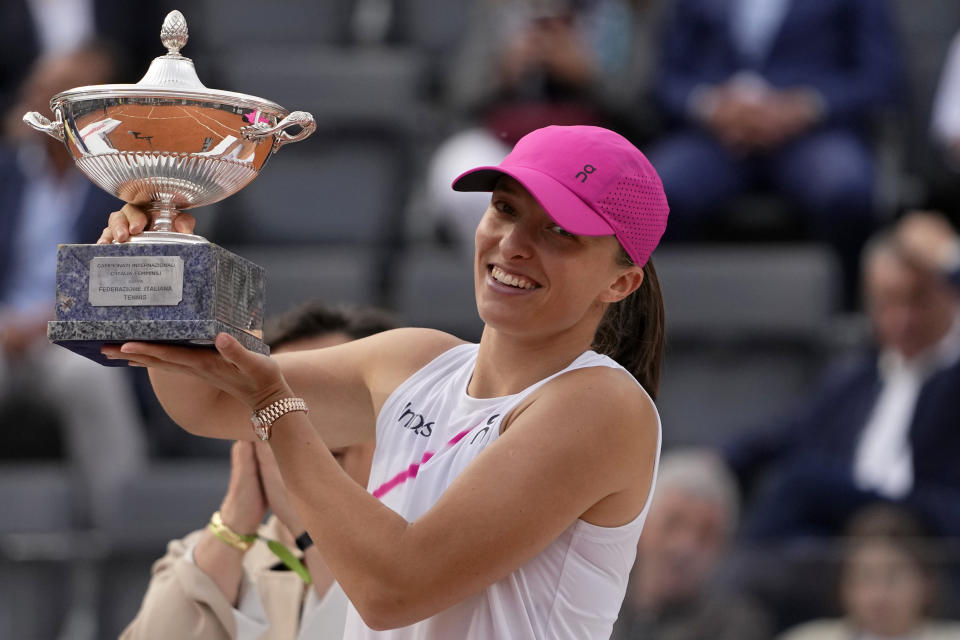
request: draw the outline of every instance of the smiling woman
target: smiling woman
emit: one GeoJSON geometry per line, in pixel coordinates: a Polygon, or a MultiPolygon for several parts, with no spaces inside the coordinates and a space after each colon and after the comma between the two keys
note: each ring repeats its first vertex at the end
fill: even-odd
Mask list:
{"type": "MultiPolygon", "coordinates": [[[[255,411],[258,436],[269,441],[297,511],[320,552],[352,603],[345,638],[607,638],[617,615],[653,489],[661,439],[659,418],[649,394],[656,390],[663,331],[663,309],[650,256],[665,228],[668,208],[658,176],[641,152],[617,133],[594,127],[547,127],[525,136],[500,166],[475,169],[455,180],[454,188],[494,193],[476,235],[475,285],[478,310],[486,325],[479,345],[426,329],[402,329],[327,349],[266,357],[246,351],[228,335],[218,336],[215,351],[135,343],[105,348],[106,355],[149,367],[155,391],[168,412],[184,429],[205,436],[251,439],[248,416],[255,411]],[[374,437],[377,444],[367,493],[348,479],[327,451],[374,437]]],[[[129,206],[113,214],[102,240],[123,239],[145,226],[144,213],[129,206]]]]}
{"type": "MultiPolygon", "coordinates": [[[[664,311],[658,279],[650,255],[664,231],[668,208],[658,176],[640,152],[626,140],[613,132],[594,127],[549,127],[528,135],[499,167],[484,167],[465,173],[453,183],[456,191],[492,190],[491,206],[477,230],[477,260],[482,269],[483,245],[496,230],[497,219],[519,222],[522,211],[537,219],[526,221],[550,239],[545,249],[568,254],[560,260],[574,258],[573,250],[590,245],[602,245],[599,275],[612,267],[642,266],[641,283],[634,294],[607,304],[591,343],[595,351],[609,356],[632,373],[648,393],[656,397],[664,332],[664,311]],[[596,164],[584,163],[581,171],[573,173],[582,157],[593,158],[596,164]],[[541,203],[550,203],[549,215],[541,203]]],[[[529,290],[540,286],[535,280],[513,281],[519,276],[500,265],[486,264],[491,280],[529,290]]],[[[489,326],[481,301],[482,285],[477,281],[479,314],[489,326]]],[[[584,269],[582,262],[576,262],[576,269],[584,269]]]]}

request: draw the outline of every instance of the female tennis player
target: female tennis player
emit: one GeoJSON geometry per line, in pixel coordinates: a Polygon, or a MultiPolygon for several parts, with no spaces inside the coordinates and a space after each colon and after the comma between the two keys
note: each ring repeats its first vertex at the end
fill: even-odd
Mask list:
{"type": "MultiPolygon", "coordinates": [[[[620,135],[600,127],[546,127],[525,136],[501,165],[470,170],[454,181],[454,190],[492,192],[491,203],[476,231],[475,285],[477,309],[486,326],[478,345],[430,329],[400,329],[336,347],[267,357],[247,351],[232,337],[220,333],[212,350],[138,343],[103,348],[105,354],[148,368],[156,394],[171,417],[189,432],[210,437],[268,440],[305,527],[351,601],[346,639],[498,638],[607,639],[620,606],[652,492],[660,446],[660,421],[650,395],[656,392],[664,328],[662,302],[650,256],[665,228],[668,208],[660,180],[642,153],[620,135]],[[368,492],[348,478],[327,450],[370,440],[377,441],[368,492]]],[[[124,240],[145,227],[144,212],[128,206],[113,215],[100,241],[124,240]]]]}

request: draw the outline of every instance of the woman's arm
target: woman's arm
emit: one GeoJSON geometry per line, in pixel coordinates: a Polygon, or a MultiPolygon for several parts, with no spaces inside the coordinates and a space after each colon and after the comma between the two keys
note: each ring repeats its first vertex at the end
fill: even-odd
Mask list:
{"type": "MultiPolygon", "coordinates": [[[[329,447],[349,446],[374,439],[375,415],[382,403],[397,385],[436,356],[462,341],[441,332],[422,329],[407,329],[384,333],[350,343],[321,350],[283,354],[275,357],[292,392],[304,398],[311,409],[311,419],[329,447]]],[[[222,383],[230,368],[213,350],[128,342],[123,348],[113,345],[103,347],[106,357],[131,359],[136,364],[148,366],[154,391],[166,411],[181,427],[194,434],[234,440],[253,440],[255,436],[250,426],[251,409],[235,398],[249,396],[250,389],[226,389],[222,383]],[[183,375],[187,369],[194,375],[183,375]]],[[[148,227],[150,220],[146,212],[131,204],[125,204],[122,209],[111,213],[98,243],[126,242],[148,227]]],[[[182,212],[174,221],[175,231],[191,234],[196,219],[182,212]]],[[[260,408],[269,403],[263,402],[254,406],[260,408]]]]}
{"type": "MultiPolygon", "coordinates": [[[[292,395],[303,397],[310,408],[309,419],[328,446],[336,448],[373,440],[375,433],[375,419],[380,407],[396,386],[439,354],[462,341],[441,332],[424,329],[398,329],[328,348],[279,354],[268,359],[261,374],[286,381],[292,395]],[[274,374],[277,366],[283,377],[274,374]]],[[[212,349],[201,349],[150,343],[129,343],[122,346],[111,345],[102,348],[107,357],[131,359],[132,363],[149,367],[150,379],[157,397],[170,417],[188,432],[203,436],[252,441],[255,437],[250,425],[251,407],[237,399],[252,396],[255,409],[265,407],[277,390],[276,382],[263,384],[260,378],[230,386],[235,367],[212,349]]]]}
{"type": "MultiPolygon", "coordinates": [[[[155,564],[150,583],[139,612],[122,637],[127,640],[176,637],[193,638],[236,637],[235,620],[232,610],[236,608],[240,587],[244,574],[244,551],[229,545],[206,528],[192,534],[186,539],[171,542],[166,556],[155,564]],[[182,634],[171,630],[167,617],[173,615],[185,626],[182,634]],[[187,559],[187,550],[193,544],[193,562],[187,559]]],[[[268,506],[259,480],[258,466],[253,443],[235,442],[231,450],[231,474],[227,492],[221,504],[220,513],[224,524],[233,531],[244,535],[257,532],[268,506]]]]}
{"type": "MultiPolygon", "coordinates": [[[[605,368],[590,368],[567,373],[545,385],[516,415],[506,431],[491,444],[454,481],[435,506],[415,522],[408,522],[349,478],[329,452],[315,406],[308,416],[295,410],[275,421],[270,443],[297,512],[339,583],[368,625],[377,629],[404,626],[439,612],[512,572],[547,546],[579,517],[603,527],[627,523],[641,511],[651,484],[658,443],[657,422],[651,403],[628,374],[605,368]]],[[[167,354],[163,347],[144,346],[156,356],[135,356],[139,361],[209,377],[223,376],[220,385],[252,408],[293,394],[275,360],[245,350],[237,341],[222,333],[215,341],[223,362],[178,363],[153,360],[167,354]]],[[[369,389],[380,389],[377,374],[368,379],[369,389]]],[[[380,353],[387,361],[395,357],[388,348],[380,353]]]]}
{"type": "Polygon", "coordinates": [[[134,619],[121,634],[120,640],[145,640],[175,638],[202,640],[227,640],[236,637],[236,624],[232,605],[215,583],[202,569],[186,558],[187,548],[203,535],[203,531],[196,531],[184,539],[171,541],[166,555],[154,564],[150,582],[139,611],[134,619]]]}
{"type": "Polygon", "coordinates": [[[651,405],[626,375],[589,369],[566,374],[554,381],[514,419],[510,427],[457,478],[434,507],[416,521],[408,522],[344,476],[301,413],[288,414],[276,422],[271,445],[296,508],[332,571],[366,623],[373,628],[395,628],[419,621],[447,608],[509,574],[539,553],[579,517],[604,527],[626,524],[641,511],[651,484],[658,440],[656,417],[651,405]]]}

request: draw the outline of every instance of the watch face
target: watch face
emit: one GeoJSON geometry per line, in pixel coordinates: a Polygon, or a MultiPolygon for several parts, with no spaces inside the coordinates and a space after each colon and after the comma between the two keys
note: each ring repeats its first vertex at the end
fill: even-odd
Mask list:
{"type": "Polygon", "coordinates": [[[269,425],[262,421],[256,413],[251,418],[252,427],[255,433],[262,441],[267,441],[270,436],[270,432],[269,425]]]}

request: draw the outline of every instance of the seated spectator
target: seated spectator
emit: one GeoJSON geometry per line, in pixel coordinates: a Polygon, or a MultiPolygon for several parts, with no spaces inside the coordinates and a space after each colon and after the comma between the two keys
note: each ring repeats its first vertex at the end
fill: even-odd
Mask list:
{"type": "Polygon", "coordinates": [[[12,146],[0,146],[0,200],[4,208],[0,220],[0,400],[29,398],[54,410],[62,430],[66,453],[78,472],[89,503],[84,505],[96,522],[106,516],[115,489],[145,463],[146,449],[144,428],[131,383],[130,370],[102,366],[47,341],[46,325],[54,316],[58,243],[95,243],[103,226],[104,214],[116,208],[119,201],[96,186],[76,168],[63,143],[28,128],[20,119],[30,109],[49,114],[50,97],[73,86],[110,82],[113,65],[108,52],[95,44],[71,52],[38,60],[21,89],[14,109],[16,128],[9,132],[12,146]]]}
{"type": "Polygon", "coordinates": [[[744,0],[717,3],[712,0],[676,0],[661,36],[662,54],[659,77],[655,82],[655,98],[672,128],[649,157],[660,173],[671,208],[670,239],[705,239],[710,221],[738,194],[759,188],[776,190],[796,209],[812,235],[832,243],[840,253],[849,276],[855,276],[860,246],[873,227],[874,159],[868,140],[868,115],[894,101],[898,86],[898,59],[894,29],[885,0],[831,0],[827,2],[744,0]]]}
{"type": "Polygon", "coordinates": [[[910,516],[896,509],[880,507],[867,509],[852,521],[844,554],[840,590],[843,618],[818,620],[798,626],[779,636],[777,640],[849,640],[857,638],[872,640],[953,640],[960,637],[960,623],[931,620],[929,615],[937,590],[935,557],[931,553],[923,531],[910,516]]]}
{"type": "Polygon", "coordinates": [[[763,640],[772,636],[770,622],[765,613],[749,600],[728,589],[711,588],[711,579],[718,564],[724,557],[737,523],[739,497],[734,479],[719,460],[709,453],[697,451],[672,451],[664,454],[658,472],[655,497],[638,545],[637,557],[625,600],[612,636],[616,640],[763,640]]]}
{"type": "Polygon", "coordinates": [[[778,540],[791,537],[840,535],[853,512],[874,501],[896,502],[915,514],[940,535],[960,536],[960,469],[955,460],[960,444],[957,418],[960,410],[960,320],[957,290],[960,286],[960,240],[943,218],[929,213],[914,213],[904,218],[892,232],[878,235],[868,243],[864,255],[865,306],[873,325],[876,345],[858,358],[855,363],[826,378],[822,386],[797,412],[770,429],[747,432],[727,445],[725,456],[746,487],[759,471],[771,472],[746,519],[743,532],[751,540],[778,540]]]}
{"type": "MultiPolygon", "coordinates": [[[[290,502],[271,450],[266,444],[238,441],[232,446],[230,483],[221,507],[206,528],[169,543],[167,554],[154,565],[149,587],[137,616],[120,637],[124,640],[143,640],[153,638],[239,639],[270,638],[341,638],[346,617],[347,599],[317,551],[290,502]],[[270,548],[279,542],[285,548],[297,547],[301,553],[292,552],[297,561],[284,560],[270,548]],[[266,524],[260,525],[268,508],[274,513],[266,524]]],[[[275,352],[324,348],[393,328],[391,320],[376,311],[344,313],[311,303],[275,319],[267,328],[267,340],[275,352]]],[[[346,471],[357,482],[366,486],[374,447],[372,442],[332,452],[346,471]]]]}
{"type": "Polygon", "coordinates": [[[951,214],[954,220],[960,219],[960,188],[958,178],[960,174],[960,32],[954,38],[946,55],[934,101],[932,112],[931,135],[935,152],[933,165],[925,176],[930,193],[928,197],[929,202],[951,214]]]}
{"type": "Polygon", "coordinates": [[[497,165],[521,137],[535,129],[552,124],[615,126],[635,120],[637,93],[645,80],[646,46],[649,39],[643,33],[653,0],[558,0],[542,2],[509,2],[486,0],[475,9],[447,83],[448,101],[454,112],[477,123],[442,142],[429,165],[426,187],[427,206],[457,242],[472,247],[474,231],[490,199],[484,194],[454,192],[449,186],[462,171],[481,165],[497,165]]]}
{"type": "Polygon", "coordinates": [[[934,105],[932,119],[932,136],[934,140],[946,155],[951,166],[956,169],[960,169],[960,33],[954,39],[951,45],[944,64],[934,105]]]}
{"type": "MultiPolygon", "coordinates": [[[[117,47],[118,51],[112,57],[114,63],[123,67],[117,76],[121,78],[139,78],[148,64],[157,54],[159,27],[169,7],[157,0],[143,0],[134,3],[120,0],[3,0],[3,19],[0,23],[0,114],[7,112],[17,100],[17,91],[30,71],[31,65],[40,59],[59,57],[83,46],[91,40],[106,41],[117,47]]],[[[70,87],[82,86],[85,82],[79,81],[70,87]]],[[[0,139],[10,132],[0,132],[0,139]]]]}

